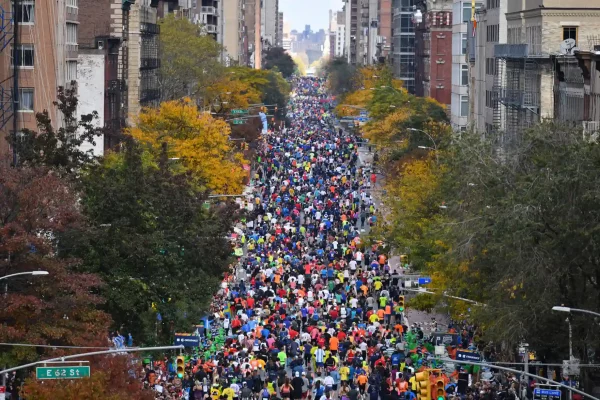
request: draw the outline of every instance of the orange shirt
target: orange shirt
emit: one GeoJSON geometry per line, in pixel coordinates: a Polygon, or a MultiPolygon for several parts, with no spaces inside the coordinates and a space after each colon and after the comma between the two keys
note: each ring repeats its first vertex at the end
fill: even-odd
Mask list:
{"type": "Polygon", "coordinates": [[[384,310],[382,309],[378,309],[377,311],[377,315],[381,321],[382,320],[384,319],[384,310]]]}
{"type": "Polygon", "coordinates": [[[367,379],[366,375],[360,375],[355,379],[357,379],[357,383],[360,385],[363,385],[367,383],[368,381],[368,377],[367,379]]]}
{"type": "Polygon", "coordinates": [[[332,336],[329,341],[329,346],[331,351],[337,351],[339,346],[339,341],[337,337],[333,336],[332,336]]]}

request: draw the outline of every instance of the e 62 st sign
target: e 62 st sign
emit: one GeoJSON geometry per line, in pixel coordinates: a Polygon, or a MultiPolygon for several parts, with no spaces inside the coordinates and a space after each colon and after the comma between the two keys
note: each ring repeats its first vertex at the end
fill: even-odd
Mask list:
{"type": "Polygon", "coordinates": [[[41,380],[48,379],[75,379],[82,378],[90,376],[90,366],[82,366],[64,367],[36,367],[36,378],[41,380]]]}

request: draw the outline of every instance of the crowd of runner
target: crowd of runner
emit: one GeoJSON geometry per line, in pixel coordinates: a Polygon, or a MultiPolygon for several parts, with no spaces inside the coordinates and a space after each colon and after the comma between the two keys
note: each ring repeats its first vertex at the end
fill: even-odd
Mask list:
{"type": "MultiPolygon", "coordinates": [[[[214,296],[212,326],[198,332],[204,340],[204,351],[191,360],[183,376],[175,376],[172,362],[167,360],[148,384],[160,382],[157,398],[166,399],[179,398],[225,400],[359,400],[413,400],[418,392],[415,373],[427,363],[433,350],[431,346],[421,346],[423,331],[409,326],[404,316],[403,301],[398,283],[393,277],[399,266],[390,264],[388,254],[378,245],[366,246],[363,237],[377,220],[371,188],[374,182],[369,166],[360,161],[357,137],[335,127],[323,81],[317,78],[300,78],[293,81],[294,91],[287,110],[291,125],[281,131],[265,135],[265,145],[259,152],[251,198],[246,206],[250,212],[238,231],[238,242],[245,254],[224,279],[221,290],[214,296]]],[[[472,385],[462,396],[471,399],[487,398],[489,387],[472,385]]],[[[449,393],[454,393],[460,376],[458,370],[444,376],[449,393]]],[[[473,340],[473,330],[457,331],[465,349],[473,340]]],[[[516,384],[510,381],[510,398],[520,397],[516,384]]]]}

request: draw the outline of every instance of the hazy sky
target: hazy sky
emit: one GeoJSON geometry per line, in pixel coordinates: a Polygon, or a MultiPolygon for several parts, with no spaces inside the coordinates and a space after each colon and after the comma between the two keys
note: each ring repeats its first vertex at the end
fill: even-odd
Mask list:
{"type": "Polygon", "coordinates": [[[315,32],[321,29],[327,30],[329,25],[328,16],[328,12],[331,8],[334,11],[341,10],[343,5],[343,0],[279,0],[279,10],[284,13],[284,20],[290,24],[291,30],[303,31],[307,24],[311,25],[311,29],[315,32]]]}

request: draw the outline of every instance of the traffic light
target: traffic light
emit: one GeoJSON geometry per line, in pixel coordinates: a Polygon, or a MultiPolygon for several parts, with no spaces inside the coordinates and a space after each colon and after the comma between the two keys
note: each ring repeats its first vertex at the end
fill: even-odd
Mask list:
{"type": "Polygon", "coordinates": [[[404,311],[405,305],[405,300],[404,296],[399,296],[399,300],[398,303],[400,311],[404,311]]]}
{"type": "Polygon", "coordinates": [[[430,386],[429,371],[425,370],[424,371],[416,373],[415,378],[417,382],[417,391],[418,389],[417,396],[418,400],[431,400],[431,393],[430,386]]]}
{"type": "Polygon", "coordinates": [[[176,363],[176,371],[177,375],[179,378],[183,378],[185,370],[185,360],[184,356],[177,356],[176,363]]]}
{"type": "Polygon", "coordinates": [[[435,392],[435,396],[436,400],[445,400],[446,398],[445,383],[443,379],[436,379],[435,382],[435,389],[434,387],[435,392]]]}

